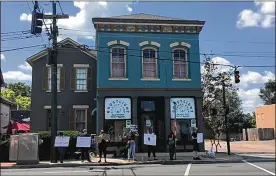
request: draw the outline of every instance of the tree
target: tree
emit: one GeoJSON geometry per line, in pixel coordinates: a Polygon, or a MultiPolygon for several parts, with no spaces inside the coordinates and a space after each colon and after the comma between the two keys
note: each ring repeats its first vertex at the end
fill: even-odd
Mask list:
{"type": "Polygon", "coordinates": [[[265,87],[260,89],[260,93],[259,95],[260,97],[263,101],[265,105],[276,104],[276,82],[274,78],[273,80],[269,80],[266,84],[265,82],[265,87]]]}
{"type": "Polygon", "coordinates": [[[22,96],[20,95],[16,96],[16,92],[13,91],[13,90],[6,88],[1,91],[1,97],[3,97],[8,100],[12,102],[17,104],[18,105],[20,110],[29,110],[30,108],[31,102],[31,98],[27,96],[22,96]]]}
{"type": "Polygon", "coordinates": [[[20,95],[26,97],[30,97],[31,92],[31,88],[30,86],[26,84],[21,82],[16,82],[18,83],[9,83],[7,86],[8,89],[10,89],[15,92],[15,95],[16,97],[20,95]]]}

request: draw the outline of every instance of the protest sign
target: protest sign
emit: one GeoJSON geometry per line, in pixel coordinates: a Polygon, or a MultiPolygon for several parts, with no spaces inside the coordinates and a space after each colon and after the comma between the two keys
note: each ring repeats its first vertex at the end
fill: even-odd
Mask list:
{"type": "Polygon", "coordinates": [[[144,144],[147,145],[156,146],[156,135],[152,134],[144,134],[144,144]]]}
{"type": "Polygon", "coordinates": [[[55,147],[68,147],[69,146],[69,142],[70,138],[69,136],[56,136],[55,141],[55,147]]]}
{"type": "Polygon", "coordinates": [[[77,142],[76,147],[90,147],[91,145],[91,137],[83,137],[79,136],[78,138],[77,136],[77,142]]]}

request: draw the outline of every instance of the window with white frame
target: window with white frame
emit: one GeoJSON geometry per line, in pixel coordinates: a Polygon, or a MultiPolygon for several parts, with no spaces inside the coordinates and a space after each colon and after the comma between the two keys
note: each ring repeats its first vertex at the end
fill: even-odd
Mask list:
{"type": "Polygon", "coordinates": [[[120,47],[114,47],[113,49],[112,47],[111,58],[111,77],[116,78],[125,78],[126,76],[126,68],[125,49],[120,47]]]}
{"type": "Polygon", "coordinates": [[[187,55],[187,51],[183,49],[175,49],[173,52],[173,69],[174,79],[187,79],[188,77],[188,70],[187,55]]]}
{"type": "Polygon", "coordinates": [[[75,109],[75,130],[78,131],[82,131],[82,130],[87,128],[87,110],[85,109],[75,109]]]}
{"type": "MultiPolygon", "coordinates": [[[[48,90],[51,91],[51,79],[52,73],[51,72],[51,68],[52,67],[48,66],[48,90]]],[[[59,92],[60,88],[60,67],[57,67],[57,89],[59,92]]]]}
{"type": "Polygon", "coordinates": [[[76,68],[76,90],[87,90],[87,68],[76,68]]]}
{"type": "Polygon", "coordinates": [[[143,72],[143,78],[157,78],[157,53],[155,49],[149,48],[145,48],[147,49],[143,49],[143,54],[142,52],[143,60],[142,58],[143,72]]]}

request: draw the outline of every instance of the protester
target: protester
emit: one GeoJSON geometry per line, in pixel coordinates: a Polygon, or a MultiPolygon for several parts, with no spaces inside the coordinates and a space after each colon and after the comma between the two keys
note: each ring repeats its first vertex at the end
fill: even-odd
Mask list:
{"type": "Polygon", "coordinates": [[[171,130],[171,132],[168,137],[169,152],[170,160],[173,160],[173,157],[175,153],[175,136],[173,132],[171,130]]]}
{"type": "MultiPolygon", "coordinates": [[[[158,160],[156,158],[156,146],[148,145],[148,160],[150,161],[151,152],[153,154],[154,160],[158,160]]],[[[153,129],[154,128],[150,128],[149,134],[154,134],[153,129]]]]}
{"type": "Polygon", "coordinates": [[[128,141],[127,145],[128,151],[128,160],[129,162],[132,155],[133,161],[136,161],[135,154],[135,150],[136,146],[135,141],[135,137],[139,135],[138,133],[131,130],[130,131],[130,132],[128,136],[128,141]]]}
{"type": "Polygon", "coordinates": [[[193,159],[196,160],[202,160],[198,157],[198,153],[199,149],[198,147],[197,138],[198,128],[194,127],[193,130],[192,136],[193,144],[193,159]]]}
{"type": "Polygon", "coordinates": [[[106,154],[107,142],[104,138],[103,140],[104,133],[105,134],[103,130],[101,130],[99,137],[103,138],[101,140],[101,141],[98,146],[99,150],[100,160],[98,161],[100,164],[102,157],[102,153],[104,156],[105,162],[107,162],[106,159],[106,154]]]}
{"type": "MultiPolygon", "coordinates": [[[[81,149],[81,158],[82,162],[84,162],[84,158],[87,157],[87,161],[90,162],[91,162],[89,151],[90,147],[83,147],[79,148],[81,149]]],[[[85,128],[82,132],[81,137],[90,137],[90,135],[88,134],[86,129],[85,128]]]]}
{"type": "MultiPolygon", "coordinates": [[[[64,163],[63,162],[64,155],[66,151],[66,147],[58,147],[58,151],[59,155],[60,163],[64,163]]],[[[59,132],[59,136],[62,137],[64,137],[64,134],[61,132],[59,132]]]]}

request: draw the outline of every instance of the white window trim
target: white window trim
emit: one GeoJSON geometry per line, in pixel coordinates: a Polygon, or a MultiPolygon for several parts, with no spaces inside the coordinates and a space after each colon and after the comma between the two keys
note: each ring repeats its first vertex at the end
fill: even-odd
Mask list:
{"type": "Polygon", "coordinates": [[[172,48],[177,46],[181,46],[189,48],[192,46],[188,43],[184,42],[173,42],[175,43],[171,43],[170,46],[172,48]]]}
{"type": "Polygon", "coordinates": [[[76,123],[77,125],[76,118],[76,110],[85,110],[85,129],[87,129],[88,122],[87,121],[87,108],[73,108],[74,110],[74,128],[76,131],[76,123]]]}
{"type": "Polygon", "coordinates": [[[73,105],[73,109],[89,109],[89,105],[73,105]]]}
{"type": "MultiPolygon", "coordinates": [[[[47,105],[43,107],[45,108],[43,109],[51,109],[51,106],[47,105]]],[[[61,109],[63,107],[59,105],[58,104],[57,109],[61,109]]]]}
{"type": "Polygon", "coordinates": [[[127,78],[110,78],[107,80],[116,81],[121,80],[126,81],[130,79],[127,78]]]}
{"type": "Polygon", "coordinates": [[[110,76],[109,80],[128,80],[127,75],[127,71],[126,56],[126,48],[122,46],[113,46],[115,47],[111,47],[110,50],[110,76]],[[124,49],[124,60],[125,68],[124,72],[125,71],[124,75],[126,76],[124,77],[113,77],[112,74],[112,49],[113,49],[115,48],[124,49]]]}
{"type": "Polygon", "coordinates": [[[189,73],[189,62],[186,62],[187,63],[186,68],[187,66],[186,70],[186,74],[188,77],[188,79],[186,78],[182,79],[176,78],[174,76],[174,51],[177,50],[183,50],[185,53],[185,57],[186,61],[188,61],[188,57],[187,52],[188,50],[185,48],[179,47],[181,48],[174,48],[172,51],[172,57],[173,63],[172,68],[173,66],[173,71],[172,75],[173,73],[173,79],[171,80],[176,81],[191,81],[191,79],[189,77],[190,76],[189,73]]]}
{"type": "MultiPolygon", "coordinates": [[[[60,70],[61,67],[63,67],[63,64],[57,64],[57,71],[60,70]]],[[[46,66],[48,70],[48,75],[49,77],[49,70],[50,72],[51,66],[51,65],[46,64],[46,66]]],[[[60,87],[60,83],[58,89],[57,87],[57,92],[60,93],[61,92],[60,87]]],[[[49,90],[49,87],[48,88],[46,91],[47,93],[51,93],[51,90],[49,90]]],[[[48,85],[46,86],[50,86],[49,85],[49,82],[48,83],[48,85]]],[[[49,78],[48,76],[48,82],[49,81],[49,78]]],[[[60,81],[60,78],[59,79],[60,81]]]]}
{"type": "MultiPolygon", "coordinates": [[[[77,68],[82,69],[86,68],[87,75],[88,73],[89,64],[74,64],[74,68],[79,69],[77,68]]],[[[86,85],[86,90],[77,90],[77,71],[76,73],[75,77],[76,75],[75,86],[76,90],[74,90],[74,92],[78,93],[85,92],[83,93],[88,92],[87,87],[89,85],[86,85]]],[[[86,77],[86,81],[87,83],[87,79],[86,77]]]]}
{"type": "Polygon", "coordinates": [[[118,44],[118,45],[122,45],[128,47],[129,47],[130,44],[128,42],[121,40],[117,41],[119,40],[115,40],[108,42],[107,45],[110,46],[118,44]]]}
{"type": "Polygon", "coordinates": [[[159,47],[162,45],[157,42],[151,41],[142,41],[144,42],[140,42],[139,45],[141,47],[145,46],[146,45],[150,45],[155,46],[159,48],[159,47]]]}
{"type": "Polygon", "coordinates": [[[89,64],[74,64],[73,67],[82,68],[88,68],[89,66],[89,64]]]}
{"type": "Polygon", "coordinates": [[[158,54],[157,56],[158,53],[156,48],[152,47],[144,47],[142,50],[142,60],[141,58],[142,62],[141,60],[142,64],[142,76],[141,80],[160,80],[160,78],[158,76],[158,58],[157,60],[158,56],[157,58],[158,54]],[[143,68],[143,51],[146,49],[153,49],[155,52],[155,57],[156,59],[155,58],[156,64],[156,78],[144,77],[143,68]]]}

